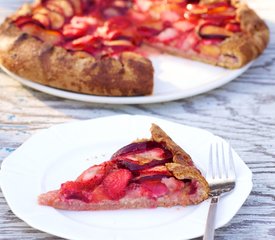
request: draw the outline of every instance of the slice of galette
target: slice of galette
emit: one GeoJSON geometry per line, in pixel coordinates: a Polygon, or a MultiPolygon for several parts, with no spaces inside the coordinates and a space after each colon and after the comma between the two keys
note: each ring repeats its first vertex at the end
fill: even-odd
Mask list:
{"type": "Polygon", "coordinates": [[[55,190],[41,194],[38,198],[39,204],[66,210],[103,210],[124,209],[145,208],[168,207],[179,205],[182,206],[197,204],[208,198],[209,188],[208,183],[194,164],[190,156],[180,147],[156,124],[152,124],[151,131],[151,139],[143,139],[132,143],[122,148],[112,155],[111,159],[98,165],[92,166],[86,170],[74,181],[68,181],[62,184],[59,190],[55,190]]]}

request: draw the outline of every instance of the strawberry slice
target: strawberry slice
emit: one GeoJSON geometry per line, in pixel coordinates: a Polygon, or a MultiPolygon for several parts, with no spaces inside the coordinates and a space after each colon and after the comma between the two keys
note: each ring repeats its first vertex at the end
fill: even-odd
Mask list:
{"type": "Polygon", "coordinates": [[[127,186],[132,177],[132,173],[129,170],[125,169],[117,169],[119,170],[115,170],[107,175],[103,181],[103,183],[102,183],[105,190],[105,191],[110,198],[114,200],[117,200],[121,198],[125,195],[126,189],[127,186]]]}
{"type": "Polygon", "coordinates": [[[179,32],[176,29],[172,28],[166,28],[166,29],[161,32],[161,33],[157,35],[155,39],[160,42],[164,43],[169,42],[178,37],[179,36],[179,32]]]}
{"type": "Polygon", "coordinates": [[[103,38],[92,35],[88,35],[81,37],[72,41],[72,45],[73,47],[77,47],[83,49],[85,49],[91,47],[96,48],[100,48],[102,45],[102,39],[103,38]]]}
{"type": "Polygon", "coordinates": [[[65,37],[65,38],[70,39],[78,38],[84,36],[87,32],[89,27],[88,26],[88,25],[81,24],[84,26],[80,27],[76,27],[70,24],[66,25],[65,25],[62,32],[65,37]]]}
{"type": "Polygon", "coordinates": [[[162,196],[163,196],[168,193],[168,189],[166,185],[158,180],[149,180],[141,183],[141,188],[148,192],[149,196],[150,197],[154,199],[158,198],[162,196]]]}
{"type": "Polygon", "coordinates": [[[76,181],[87,182],[93,183],[96,182],[98,183],[98,181],[103,179],[103,178],[114,166],[114,162],[110,161],[109,162],[105,162],[99,165],[95,165],[89,168],[82,173],[76,180],[76,181]]]}
{"type": "Polygon", "coordinates": [[[89,190],[89,186],[86,184],[84,184],[81,182],[68,181],[68,182],[62,184],[60,189],[59,192],[64,198],[69,199],[77,199],[85,202],[89,202],[88,192],[87,191],[89,190]]]}
{"type": "Polygon", "coordinates": [[[135,5],[139,11],[143,12],[147,12],[151,7],[153,4],[154,3],[150,0],[135,0],[135,5]]]}
{"type": "Polygon", "coordinates": [[[190,22],[185,20],[180,20],[182,21],[178,21],[173,24],[173,27],[178,30],[183,32],[187,32],[192,30],[194,29],[196,25],[190,22]]]}
{"type": "Polygon", "coordinates": [[[196,50],[196,46],[197,46],[200,40],[200,39],[196,33],[192,32],[185,34],[179,40],[176,46],[182,50],[188,51],[192,50],[196,50]]]}
{"type": "Polygon", "coordinates": [[[162,21],[173,22],[175,22],[179,20],[180,19],[180,15],[177,13],[173,11],[164,11],[163,13],[162,11],[160,18],[161,16],[162,21]]]}
{"type": "Polygon", "coordinates": [[[89,201],[92,202],[100,202],[106,200],[110,200],[110,198],[106,192],[104,187],[102,186],[104,185],[99,185],[99,186],[95,188],[93,192],[89,194],[89,201]]]}

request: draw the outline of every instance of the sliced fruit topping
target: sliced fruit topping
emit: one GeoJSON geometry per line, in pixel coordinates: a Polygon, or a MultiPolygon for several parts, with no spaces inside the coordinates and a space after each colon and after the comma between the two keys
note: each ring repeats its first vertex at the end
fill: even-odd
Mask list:
{"type": "MultiPolygon", "coordinates": [[[[64,24],[65,20],[65,18],[62,14],[55,11],[49,10],[48,8],[44,7],[39,7],[34,10],[34,16],[32,17],[38,16],[37,18],[38,22],[42,15],[43,18],[43,15],[47,18],[50,24],[52,29],[57,29],[61,28],[64,24]]],[[[43,19],[41,19],[44,21],[47,21],[43,19]]],[[[42,25],[44,25],[43,22],[42,23],[41,21],[42,25]]]]}
{"type": "Polygon", "coordinates": [[[162,148],[162,145],[159,143],[152,141],[146,141],[144,142],[134,142],[130,144],[125,146],[117,151],[117,152],[113,154],[112,159],[115,159],[122,156],[126,156],[128,154],[135,153],[144,152],[148,150],[150,150],[154,148],[162,148]]]}
{"type": "Polygon", "coordinates": [[[132,181],[135,182],[141,182],[147,180],[151,180],[160,179],[172,176],[172,174],[168,171],[166,167],[162,165],[163,166],[157,166],[150,168],[139,171],[136,174],[139,176],[134,177],[132,181]]]}
{"type": "Polygon", "coordinates": [[[81,15],[83,12],[82,4],[81,0],[69,0],[71,4],[73,7],[75,15],[81,15]]]}
{"type": "Polygon", "coordinates": [[[125,40],[113,40],[109,41],[107,40],[102,43],[106,46],[115,47],[134,47],[131,41],[125,40]]]}
{"type": "Polygon", "coordinates": [[[198,36],[195,32],[191,31],[186,34],[181,36],[178,40],[176,46],[182,50],[189,51],[196,51],[196,48],[200,40],[198,36]]]}
{"type": "Polygon", "coordinates": [[[155,142],[149,141],[147,142],[143,142],[133,143],[125,147],[120,150],[115,154],[114,153],[113,159],[117,161],[118,165],[134,171],[140,170],[159,165],[163,164],[170,161],[172,159],[172,155],[170,151],[163,149],[161,145],[155,142]]]}
{"type": "Polygon", "coordinates": [[[232,32],[228,30],[223,27],[206,23],[201,26],[200,27],[198,32],[201,37],[205,39],[224,39],[233,35],[233,33],[232,32]]]}
{"type": "Polygon", "coordinates": [[[190,187],[189,194],[195,194],[197,192],[198,186],[197,182],[195,181],[190,181],[189,185],[190,183],[190,187]]]}
{"type": "Polygon", "coordinates": [[[145,38],[154,36],[159,34],[160,30],[157,30],[157,29],[145,26],[140,26],[140,28],[139,26],[137,30],[144,38],[145,36],[145,38]]]}
{"type": "Polygon", "coordinates": [[[174,192],[179,190],[184,187],[184,182],[178,180],[173,177],[167,177],[169,178],[164,178],[160,181],[166,185],[170,192],[174,192]]]}
{"type": "Polygon", "coordinates": [[[223,2],[219,2],[213,3],[208,5],[208,13],[218,13],[223,12],[227,10],[233,8],[228,4],[230,3],[226,2],[222,1],[223,2]]]}
{"type": "Polygon", "coordinates": [[[64,198],[69,199],[77,199],[85,202],[89,202],[89,197],[88,195],[89,187],[88,185],[81,182],[68,181],[68,182],[62,184],[60,189],[59,192],[64,198]]]}
{"type": "Polygon", "coordinates": [[[113,162],[105,162],[105,163],[98,165],[93,166],[84,171],[76,180],[76,181],[87,182],[94,185],[94,184],[98,184],[103,178],[114,166],[113,162]]]}
{"type": "Polygon", "coordinates": [[[228,10],[223,12],[217,13],[209,13],[201,14],[201,18],[206,20],[219,21],[221,22],[227,20],[235,19],[236,15],[235,11],[233,10],[235,9],[230,9],[228,10]]]}
{"type": "Polygon", "coordinates": [[[50,20],[52,30],[53,29],[58,29],[60,28],[64,25],[65,21],[65,17],[58,13],[53,11],[49,11],[48,16],[50,20]]]}
{"type": "Polygon", "coordinates": [[[102,183],[105,190],[105,191],[110,198],[114,200],[117,200],[121,198],[125,195],[127,186],[132,177],[132,173],[129,170],[125,169],[119,169],[113,171],[106,176],[102,183]]]}
{"type": "Polygon", "coordinates": [[[45,6],[48,10],[56,12],[64,16],[65,16],[64,13],[63,9],[57,4],[56,5],[57,1],[50,0],[48,1],[44,4],[45,6]]]}
{"type": "Polygon", "coordinates": [[[92,35],[87,35],[80,38],[76,39],[72,41],[72,45],[73,47],[77,47],[81,49],[87,49],[92,47],[93,48],[98,48],[102,47],[102,43],[103,39],[100,37],[99,37],[92,35]]]}
{"type": "Polygon", "coordinates": [[[97,26],[97,20],[93,18],[76,16],[72,18],[69,24],[64,25],[63,30],[63,35],[68,39],[75,39],[83,36],[87,34],[88,31],[91,35],[95,30],[97,26]]]}
{"type": "Polygon", "coordinates": [[[32,18],[40,23],[43,27],[48,28],[50,27],[51,23],[48,16],[44,14],[43,14],[38,13],[34,14],[32,18]]]}
{"type": "Polygon", "coordinates": [[[88,197],[90,203],[91,202],[100,202],[106,200],[110,200],[110,198],[106,192],[104,187],[103,185],[99,185],[99,186],[95,188],[93,192],[90,193],[88,197]]]}
{"type": "Polygon", "coordinates": [[[15,20],[14,19],[14,24],[19,27],[20,27],[25,24],[28,23],[33,23],[33,19],[32,16],[20,16],[20,17],[15,20]]]}
{"type": "Polygon", "coordinates": [[[186,32],[190,31],[194,29],[196,25],[191,23],[191,22],[184,20],[180,20],[182,21],[178,21],[173,24],[173,27],[178,30],[182,32],[186,32]]]}
{"type": "Polygon", "coordinates": [[[165,29],[157,35],[155,39],[158,41],[163,42],[161,43],[166,43],[170,41],[171,41],[179,36],[179,32],[176,29],[172,28],[167,28],[165,29]]]}
{"type": "Polygon", "coordinates": [[[141,183],[141,189],[142,187],[143,191],[146,191],[148,197],[153,198],[155,199],[160,197],[163,196],[168,193],[168,189],[166,185],[158,180],[149,180],[141,183]]]}
{"type": "Polygon", "coordinates": [[[65,25],[62,32],[65,38],[68,39],[72,39],[81,37],[85,35],[87,31],[87,29],[83,28],[75,28],[70,25],[66,26],[65,25]]]}
{"type": "Polygon", "coordinates": [[[46,30],[39,26],[33,23],[28,23],[26,24],[25,24],[21,27],[22,31],[27,33],[33,36],[37,37],[43,41],[55,45],[61,43],[63,40],[63,36],[59,32],[51,30],[46,30]]]}
{"type": "Polygon", "coordinates": [[[149,0],[134,0],[135,4],[135,5],[139,11],[144,12],[148,11],[151,7],[153,4],[153,2],[149,0]]]}
{"type": "Polygon", "coordinates": [[[225,29],[232,32],[240,32],[241,30],[240,24],[238,23],[228,23],[225,25],[225,29]]]}
{"type": "Polygon", "coordinates": [[[175,22],[179,20],[180,19],[180,15],[177,12],[173,11],[164,11],[163,13],[162,11],[160,18],[161,16],[162,21],[173,22],[175,22]]]}
{"type": "Polygon", "coordinates": [[[187,4],[186,8],[190,13],[195,14],[200,14],[207,13],[208,11],[208,9],[206,5],[192,4],[188,3],[190,4],[187,4]]]}
{"type": "Polygon", "coordinates": [[[70,1],[68,0],[50,0],[54,2],[54,5],[56,5],[61,8],[63,12],[65,17],[69,17],[73,16],[74,12],[73,6],[72,5],[70,1]]]}

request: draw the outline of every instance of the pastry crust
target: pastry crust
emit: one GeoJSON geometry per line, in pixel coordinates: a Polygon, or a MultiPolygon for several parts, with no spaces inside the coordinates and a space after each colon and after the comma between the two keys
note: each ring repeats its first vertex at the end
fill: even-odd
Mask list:
{"type": "Polygon", "coordinates": [[[131,96],[148,95],[152,94],[153,88],[153,69],[152,64],[149,60],[138,54],[131,52],[123,52],[118,59],[112,58],[96,59],[90,55],[84,52],[76,52],[72,53],[61,47],[50,45],[23,32],[14,25],[7,19],[0,29],[0,56],[1,64],[6,68],[19,76],[41,84],[61,89],[82,93],[105,96],[131,96]]]}
{"type": "Polygon", "coordinates": [[[166,166],[168,170],[172,172],[175,177],[180,180],[187,179],[196,180],[199,186],[200,191],[196,197],[198,198],[193,203],[198,203],[208,198],[209,190],[210,190],[207,182],[200,172],[195,166],[190,156],[179,146],[163,131],[160,127],[153,123],[151,129],[152,138],[154,141],[162,143],[167,147],[167,149],[171,151],[173,155],[173,163],[167,163],[166,166]]]}
{"type": "Polygon", "coordinates": [[[243,66],[260,55],[266,47],[269,41],[269,30],[267,26],[263,20],[251,9],[245,4],[239,4],[237,11],[237,18],[240,22],[241,28],[243,33],[233,35],[233,36],[225,40],[221,45],[221,54],[220,58],[217,63],[217,65],[233,69],[235,68],[239,68],[243,66]]]}

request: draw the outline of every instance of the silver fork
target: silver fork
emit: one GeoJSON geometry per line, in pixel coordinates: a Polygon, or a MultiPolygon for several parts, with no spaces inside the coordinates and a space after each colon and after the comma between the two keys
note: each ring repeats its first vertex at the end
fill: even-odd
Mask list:
{"type": "Polygon", "coordinates": [[[210,148],[209,157],[209,165],[207,173],[207,177],[206,177],[210,187],[210,192],[209,196],[211,197],[211,201],[208,213],[205,231],[204,235],[203,240],[210,240],[214,239],[215,223],[215,218],[217,206],[220,196],[224,193],[231,191],[235,186],[235,180],[236,176],[231,146],[229,145],[227,148],[227,154],[225,154],[225,144],[221,141],[215,144],[211,144],[210,148]]]}

